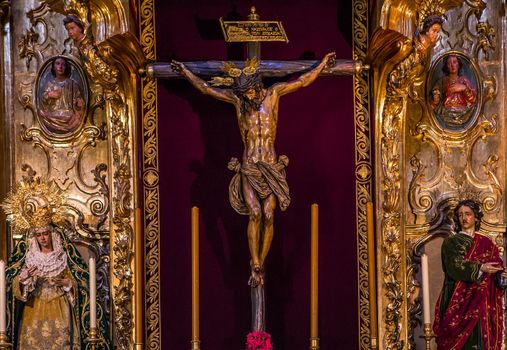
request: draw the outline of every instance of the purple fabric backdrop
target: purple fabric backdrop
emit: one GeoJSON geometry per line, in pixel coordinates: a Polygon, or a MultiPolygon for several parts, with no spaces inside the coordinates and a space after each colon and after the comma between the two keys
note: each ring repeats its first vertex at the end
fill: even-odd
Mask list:
{"type": "MultiPolygon", "coordinates": [[[[354,163],[353,87],[351,77],[320,77],[313,85],[281,98],[276,146],[278,154],[287,154],[290,160],[287,176],[293,202],[286,212],[275,213],[275,236],[267,263],[267,321],[275,349],[306,349],[309,344],[310,226],[310,204],[316,201],[320,206],[320,336],[322,349],[358,349],[358,322],[354,163]]],[[[190,207],[197,204],[201,211],[201,332],[202,348],[207,350],[242,349],[250,326],[249,255],[246,234],[247,217],[236,214],[228,203],[228,184],[233,174],[226,167],[231,156],[241,158],[242,146],[233,106],[200,94],[184,80],[159,81],[158,93],[161,206],[161,285],[163,350],[179,350],[189,348],[191,328],[190,223],[190,207]]],[[[289,37],[290,43],[266,43],[262,45],[262,58],[270,59],[322,58],[325,53],[336,50],[338,58],[351,58],[350,37],[351,4],[322,0],[317,3],[309,0],[279,1],[258,0],[255,4],[262,19],[281,20],[289,37]],[[344,34],[339,29],[348,21],[344,34]]],[[[231,1],[215,0],[157,1],[156,10],[158,60],[242,59],[242,45],[225,45],[219,28],[218,17],[245,18],[249,11],[249,4],[239,3],[235,9],[231,1]]]]}

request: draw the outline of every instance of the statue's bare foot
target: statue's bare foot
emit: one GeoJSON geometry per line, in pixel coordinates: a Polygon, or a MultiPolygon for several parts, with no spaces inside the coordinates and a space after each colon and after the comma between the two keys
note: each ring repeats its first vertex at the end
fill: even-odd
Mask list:
{"type": "Polygon", "coordinates": [[[258,273],[260,273],[262,270],[261,266],[259,265],[261,264],[254,264],[252,267],[252,271],[258,273]]]}
{"type": "Polygon", "coordinates": [[[250,276],[248,284],[252,287],[256,287],[259,285],[263,285],[264,283],[264,272],[260,264],[256,264],[251,261],[250,263],[251,267],[251,276],[250,276]]]}
{"type": "Polygon", "coordinates": [[[264,283],[264,274],[261,270],[261,272],[256,272],[252,270],[249,280],[248,284],[253,288],[258,287],[256,286],[263,285],[264,283]]]}
{"type": "Polygon", "coordinates": [[[255,262],[252,260],[250,260],[250,264],[252,272],[260,273],[263,270],[261,264],[259,262],[255,262]]]}

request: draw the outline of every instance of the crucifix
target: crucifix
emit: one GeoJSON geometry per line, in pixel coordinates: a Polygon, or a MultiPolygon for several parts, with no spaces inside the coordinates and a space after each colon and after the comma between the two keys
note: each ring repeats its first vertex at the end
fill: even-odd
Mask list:
{"type": "Polygon", "coordinates": [[[169,78],[184,77],[196,88],[203,93],[235,106],[239,126],[244,148],[241,160],[232,158],[227,167],[235,173],[229,187],[229,197],[231,205],[238,213],[249,217],[247,232],[250,255],[251,272],[249,280],[252,304],[252,328],[247,341],[252,337],[258,337],[251,342],[262,340],[269,342],[269,336],[265,331],[265,301],[264,297],[265,277],[265,263],[274,234],[273,223],[275,209],[277,204],[283,212],[290,204],[289,188],[285,176],[285,169],[288,164],[288,158],[283,155],[278,156],[274,148],[277,127],[279,98],[284,95],[295,91],[312,83],[320,75],[353,75],[366,68],[361,62],[350,60],[336,60],[334,53],[329,53],[320,61],[260,61],[260,41],[288,41],[280,21],[261,21],[253,6],[247,21],[221,21],[222,28],[226,41],[247,42],[247,58],[245,62],[234,61],[230,62],[215,61],[156,63],[149,64],[146,69],[148,76],[156,78],[169,78]],[[286,76],[293,73],[302,73],[297,79],[281,82],[265,87],[261,78],[286,76]],[[205,80],[198,76],[212,77],[212,80],[205,80]]]}

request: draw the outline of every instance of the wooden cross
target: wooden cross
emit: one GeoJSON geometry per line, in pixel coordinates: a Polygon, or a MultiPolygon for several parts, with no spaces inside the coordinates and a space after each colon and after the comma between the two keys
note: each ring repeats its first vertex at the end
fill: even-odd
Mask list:
{"type": "MultiPolygon", "coordinates": [[[[282,25],[280,21],[261,21],[255,7],[252,7],[247,21],[220,21],[226,42],[247,42],[247,58],[251,58],[256,57],[260,59],[260,42],[284,41],[289,42],[282,25]]],[[[310,70],[320,63],[320,61],[314,60],[299,60],[291,61],[269,60],[261,60],[259,70],[258,70],[263,77],[281,77],[295,73],[303,73],[310,70]]],[[[354,75],[369,67],[360,61],[341,59],[336,59],[334,66],[325,68],[321,75],[354,75]]],[[[215,76],[221,74],[224,61],[194,61],[192,62],[183,62],[186,67],[191,70],[194,74],[204,76],[215,76]]],[[[181,78],[180,74],[172,70],[170,62],[155,62],[149,63],[146,67],[146,74],[151,78],[166,79],[181,78]]],[[[241,61],[232,61],[236,67],[243,69],[245,62],[241,61]]]]}

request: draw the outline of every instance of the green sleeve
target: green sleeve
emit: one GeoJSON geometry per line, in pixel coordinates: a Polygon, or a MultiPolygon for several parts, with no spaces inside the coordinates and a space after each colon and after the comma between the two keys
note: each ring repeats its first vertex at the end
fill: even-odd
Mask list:
{"type": "Polygon", "coordinates": [[[464,258],[471,245],[471,241],[464,239],[460,239],[456,237],[449,238],[444,240],[442,247],[442,259],[446,273],[451,279],[456,281],[475,282],[479,282],[479,273],[481,264],[477,262],[468,261],[464,258]]]}

